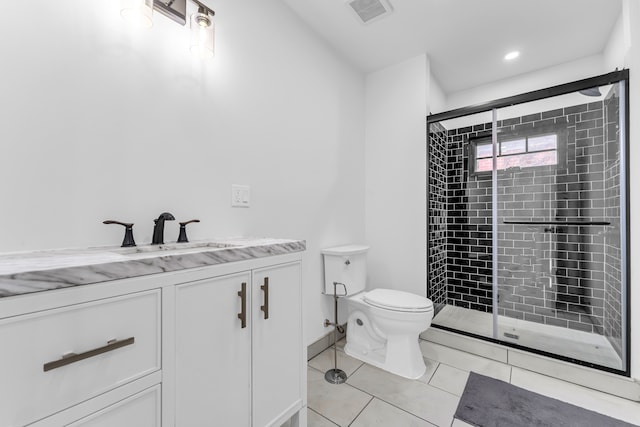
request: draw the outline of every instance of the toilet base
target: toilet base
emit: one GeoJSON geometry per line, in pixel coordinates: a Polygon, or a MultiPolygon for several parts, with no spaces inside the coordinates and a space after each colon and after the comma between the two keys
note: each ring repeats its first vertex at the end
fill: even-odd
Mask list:
{"type": "Polygon", "coordinates": [[[347,355],[391,373],[410,379],[419,379],[426,373],[426,366],[419,346],[418,339],[409,341],[407,336],[394,340],[391,336],[387,341],[386,345],[382,348],[374,349],[369,349],[349,342],[348,336],[344,350],[347,355]]]}

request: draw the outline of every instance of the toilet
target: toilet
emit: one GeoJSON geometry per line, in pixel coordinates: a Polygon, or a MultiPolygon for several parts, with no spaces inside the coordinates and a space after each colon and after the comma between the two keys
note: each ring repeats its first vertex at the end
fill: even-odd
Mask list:
{"type": "Polygon", "coordinates": [[[419,345],[419,334],[429,328],[433,315],[433,303],[428,299],[419,295],[391,289],[381,289],[365,290],[366,280],[366,253],[370,247],[361,245],[348,245],[323,249],[325,275],[325,294],[334,295],[334,282],[341,284],[337,288],[338,295],[347,295],[348,317],[345,351],[348,355],[387,371],[406,378],[415,379],[420,378],[425,373],[426,368],[419,345]]]}

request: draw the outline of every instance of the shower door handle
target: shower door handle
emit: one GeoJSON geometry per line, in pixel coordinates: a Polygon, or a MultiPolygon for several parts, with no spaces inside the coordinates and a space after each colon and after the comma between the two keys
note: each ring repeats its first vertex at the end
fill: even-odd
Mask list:
{"type": "Polygon", "coordinates": [[[269,318],[269,278],[265,276],[264,280],[264,284],[260,286],[260,288],[264,293],[264,305],[262,305],[260,309],[264,312],[264,318],[265,320],[269,318]]]}
{"type": "Polygon", "coordinates": [[[237,316],[241,321],[241,328],[246,328],[246,313],[247,315],[246,307],[247,303],[246,292],[246,287],[247,285],[244,281],[241,286],[241,290],[237,293],[238,295],[241,299],[241,311],[237,316]]]}

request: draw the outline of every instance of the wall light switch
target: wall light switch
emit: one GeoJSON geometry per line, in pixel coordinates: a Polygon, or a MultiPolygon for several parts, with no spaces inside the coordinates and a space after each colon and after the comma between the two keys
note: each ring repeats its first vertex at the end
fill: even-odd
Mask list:
{"type": "Polygon", "coordinates": [[[250,207],[250,186],[233,184],[231,191],[231,207],[250,207]]]}

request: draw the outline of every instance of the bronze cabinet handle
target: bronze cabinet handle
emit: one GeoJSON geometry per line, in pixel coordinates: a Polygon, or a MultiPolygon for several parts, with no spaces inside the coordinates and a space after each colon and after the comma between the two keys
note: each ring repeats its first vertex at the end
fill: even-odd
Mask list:
{"type": "Polygon", "coordinates": [[[265,276],[264,280],[264,284],[260,287],[264,292],[264,305],[262,305],[260,309],[264,312],[264,319],[268,319],[269,317],[269,278],[265,276]]]}
{"type": "Polygon", "coordinates": [[[241,328],[246,328],[246,306],[247,302],[246,297],[246,288],[247,284],[243,282],[241,286],[241,290],[237,293],[238,295],[241,299],[241,311],[237,316],[241,321],[241,328]]]}
{"type": "Polygon", "coordinates": [[[119,348],[134,344],[135,341],[134,336],[123,340],[112,340],[108,342],[106,346],[105,346],[77,354],[73,353],[64,356],[58,360],[46,363],[43,366],[43,371],[45,372],[83,360],[118,349],[119,348]]]}

